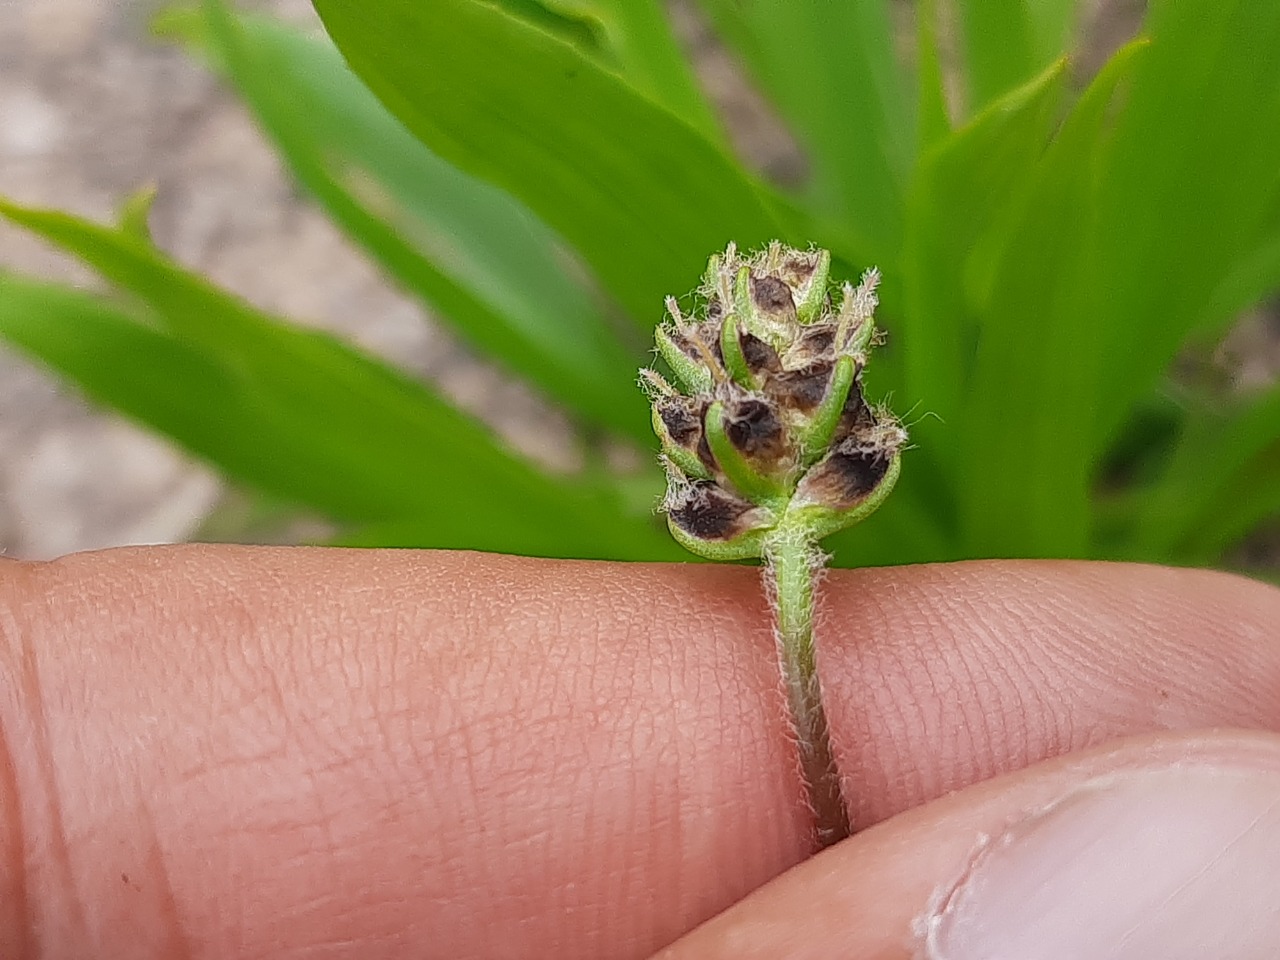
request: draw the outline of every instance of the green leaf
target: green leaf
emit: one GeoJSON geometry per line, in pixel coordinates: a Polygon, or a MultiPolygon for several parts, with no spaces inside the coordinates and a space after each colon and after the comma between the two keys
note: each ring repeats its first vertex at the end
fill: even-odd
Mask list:
{"type": "Polygon", "coordinates": [[[1205,308],[1199,329],[1195,332],[1198,338],[1212,340],[1222,335],[1230,323],[1238,318],[1240,314],[1280,289],[1280,233],[1263,241],[1260,245],[1237,261],[1218,285],[1205,308]]]}
{"type": "Polygon", "coordinates": [[[347,509],[347,497],[330,489],[329,474],[312,471],[298,475],[299,457],[305,456],[292,433],[284,432],[249,401],[251,393],[231,371],[194,348],[155,327],[148,312],[52,284],[0,273],[0,334],[11,344],[80,386],[88,396],[170,437],[190,451],[216,463],[229,474],[295,499],[347,509]],[[270,449],[271,456],[263,456],[259,443],[270,449]]]}
{"type": "Polygon", "coordinates": [[[512,192],[571,243],[648,333],[666,295],[691,289],[709,250],[722,249],[731,238],[747,248],[774,238],[780,230],[745,175],[693,129],[567,45],[478,0],[386,0],[373,5],[357,0],[314,0],[327,28],[355,71],[410,130],[447,160],[512,192]]]}
{"type": "Polygon", "coordinates": [[[523,20],[573,46],[585,54],[606,63],[612,68],[619,66],[601,34],[601,25],[593,18],[573,9],[571,4],[563,6],[540,0],[489,0],[509,14],[523,20]]]}
{"type": "Polygon", "coordinates": [[[907,177],[916,153],[910,87],[905,70],[895,57],[895,39],[885,0],[760,0],[747,4],[733,0],[703,0],[701,4],[727,39],[737,48],[756,79],[807,146],[814,168],[811,207],[856,226],[862,237],[857,246],[869,249],[874,260],[886,263],[895,261],[903,230],[901,210],[907,177]]]}
{"type": "Polygon", "coordinates": [[[623,77],[638,89],[693,125],[711,140],[718,142],[724,138],[720,123],[701,91],[692,69],[675,38],[664,5],[656,0],[540,0],[545,7],[561,15],[589,22],[623,77]]]}
{"type": "Polygon", "coordinates": [[[152,239],[149,219],[158,191],[156,184],[149,184],[127,198],[118,210],[118,218],[122,232],[131,234],[143,242],[150,243],[152,239]]]}
{"type": "Polygon", "coordinates": [[[1098,218],[1088,244],[1095,254],[1088,281],[1095,294],[1092,307],[1107,333],[1098,355],[1104,358],[1095,422],[1102,438],[1112,436],[1137,399],[1152,388],[1184,342],[1214,308],[1214,294],[1256,249],[1273,212],[1270,203],[1280,183],[1280,70],[1276,69],[1275,51],[1280,49],[1280,6],[1270,0],[1167,0],[1151,7],[1151,48],[1136,72],[1133,86],[1099,166],[1098,218]]]}
{"type": "MultiPolygon", "coordinates": [[[[164,341],[133,332],[113,352],[122,361],[94,374],[93,388],[112,402],[128,400],[128,411],[153,423],[237,475],[272,492],[314,506],[339,519],[371,521],[416,517],[440,535],[439,545],[502,547],[504,530],[542,530],[538,550],[553,553],[588,540],[613,557],[651,557],[664,541],[649,521],[622,517],[615,498],[599,486],[548,477],[502,448],[488,430],[441,401],[418,384],[325,334],[294,328],[266,316],[174,264],[133,234],[113,230],[61,213],[28,209],[0,200],[0,214],[76,256],[152,308],[164,341]],[[224,415],[204,421],[204,434],[181,433],[162,407],[178,403],[188,409],[226,404],[224,415]],[[133,378],[142,383],[159,382],[168,392],[127,395],[115,381],[133,378]],[[140,338],[147,339],[143,364],[124,363],[128,347],[140,338]],[[189,389],[182,395],[182,377],[190,377],[189,389]],[[210,441],[209,429],[226,431],[210,441]]],[[[61,312],[63,353],[74,336],[74,312],[67,307],[61,312]]],[[[99,314],[114,322],[109,332],[122,336],[123,316],[99,314]]],[[[38,313],[25,319],[28,338],[45,316],[38,313]]],[[[69,374],[86,378],[83,355],[69,374]]]]}
{"type": "Polygon", "coordinates": [[[1264,525],[1275,525],[1280,518],[1280,441],[1273,441],[1264,452],[1222,490],[1222,499],[1200,528],[1178,548],[1180,558],[1191,564],[1206,565],[1222,562],[1224,552],[1264,525]]]}
{"type": "Polygon", "coordinates": [[[1090,521],[1089,489],[1093,468],[1103,453],[1091,430],[1098,388],[1095,371],[1105,335],[1101,318],[1090,307],[1086,240],[1093,223],[1094,164],[1116,88],[1143,61],[1145,46],[1137,42],[1119,52],[1083,94],[1042,159],[1017,219],[1004,232],[1007,240],[988,280],[972,285],[991,292],[983,310],[975,366],[955,431],[956,488],[960,494],[963,541],[977,555],[1087,556],[1090,521]]]}
{"type": "Polygon", "coordinates": [[[1028,202],[1026,192],[1057,122],[1066,82],[1065,64],[1059,63],[1030,83],[995,102],[968,124],[958,129],[921,160],[909,198],[908,229],[903,272],[904,300],[901,333],[905,346],[905,394],[910,402],[918,402],[941,419],[938,432],[951,431],[965,397],[979,323],[985,314],[989,292],[984,291],[980,299],[966,290],[966,273],[978,249],[1008,241],[1012,224],[1028,202]]]}
{"type": "Polygon", "coordinates": [[[971,112],[976,112],[992,100],[1029,78],[1066,52],[1071,43],[1078,2],[1074,0],[961,0],[959,7],[971,112]]]}
{"type": "Polygon", "coordinates": [[[334,220],[406,290],[430,306],[468,342],[587,421],[648,439],[647,414],[630,381],[641,350],[624,348],[584,286],[566,272],[566,258],[556,237],[509,196],[461,172],[429,152],[398,123],[347,68],[333,47],[262,18],[243,16],[233,20],[221,3],[209,2],[203,15],[192,11],[169,13],[156,27],[204,50],[222,65],[297,178],[317,198],[334,220]]]}
{"type": "Polygon", "coordinates": [[[1280,513],[1280,388],[1274,388],[1247,401],[1238,401],[1221,410],[1199,408],[1189,417],[1167,466],[1155,486],[1147,491],[1140,502],[1132,545],[1135,556],[1146,558],[1183,557],[1190,562],[1215,563],[1226,549],[1261,522],[1280,513]]]}
{"type": "Polygon", "coordinates": [[[916,7],[917,99],[918,151],[922,156],[952,130],[938,35],[937,0],[918,0],[916,7]]]}

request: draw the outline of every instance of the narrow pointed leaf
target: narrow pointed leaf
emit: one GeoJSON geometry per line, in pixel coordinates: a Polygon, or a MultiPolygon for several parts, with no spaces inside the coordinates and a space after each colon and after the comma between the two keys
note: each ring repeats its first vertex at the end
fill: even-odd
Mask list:
{"type": "Polygon", "coordinates": [[[648,95],[697,128],[711,140],[718,141],[723,138],[720,122],[700,89],[692,68],[677,42],[664,4],[656,0],[541,0],[542,5],[556,13],[589,23],[598,37],[606,55],[614,61],[620,74],[640,91],[648,95]]]}
{"type": "Polygon", "coordinates": [[[298,179],[326,209],[333,219],[407,291],[429,306],[465,340],[531,383],[587,422],[621,430],[641,440],[647,436],[645,409],[628,382],[640,351],[623,345],[582,283],[565,272],[565,255],[554,235],[508,195],[457,170],[419,144],[348,69],[331,45],[264,18],[231,15],[219,2],[209,2],[204,13],[170,13],[156,28],[207,51],[225,70],[298,179]]]}
{"type": "MultiPolygon", "coordinates": [[[[1028,189],[1057,121],[1066,80],[1063,64],[1057,66],[1027,85],[993,103],[976,118],[950,135],[921,160],[910,196],[903,280],[905,304],[899,332],[904,342],[905,396],[910,403],[920,403],[939,419],[923,426],[927,434],[953,433],[972,367],[979,326],[987,306],[965,289],[969,265],[982,247],[1007,242],[1010,224],[1026,206],[1028,189]]],[[[944,448],[926,443],[927,456],[936,456],[944,448]]]]}
{"type": "Polygon", "coordinates": [[[360,0],[315,0],[316,8],[351,66],[381,99],[426,144],[451,162],[512,192],[573,245],[647,333],[664,295],[683,292],[709,250],[722,248],[731,238],[748,247],[774,238],[780,230],[745,175],[696,131],[570,46],[478,0],[384,0],[373,6],[360,0]]]}
{"type": "Polygon", "coordinates": [[[1097,253],[1089,280],[1097,313],[1107,334],[1101,355],[1105,357],[1096,420],[1101,436],[1111,437],[1136,400],[1153,387],[1186,339],[1205,319],[1217,290],[1257,247],[1275,209],[1268,204],[1280,184],[1280,70],[1276,70],[1275,51],[1280,49],[1280,6],[1270,0],[1184,0],[1152,4],[1150,50],[1143,60],[1099,166],[1098,219],[1088,245],[1097,253]]]}
{"type": "Polygon", "coordinates": [[[905,71],[896,58],[893,32],[886,0],[755,0],[750,4],[727,0],[702,0],[701,4],[730,43],[734,45],[761,86],[808,148],[814,169],[810,206],[827,216],[855,225],[872,260],[887,263],[896,258],[903,230],[901,210],[908,172],[916,154],[911,88],[905,71]]]}
{"type": "Polygon", "coordinates": [[[961,466],[957,482],[965,544],[980,555],[1086,556],[1090,529],[1089,486],[1101,451],[1091,431],[1098,386],[1096,372],[1105,339],[1104,321],[1089,306],[1087,241],[1094,217],[1093,171],[1107,116],[1118,86],[1144,54],[1140,44],[1122,50],[1079,99],[1042,160],[1018,218],[1006,231],[1008,239],[989,281],[975,284],[991,291],[983,312],[974,372],[959,420],[955,462],[961,466]]]}
{"type": "Polygon", "coordinates": [[[1138,513],[1138,527],[1134,541],[1135,555],[1147,558],[1162,557],[1185,551],[1192,562],[1210,562],[1252,527],[1280,511],[1280,498],[1266,493],[1267,479],[1280,492],[1280,387],[1275,387],[1251,400],[1236,403],[1226,410],[1199,409],[1189,418],[1167,466],[1154,488],[1143,496],[1138,513]]]}
{"type": "MultiPolygon", "coordinates": [[[[261,460],[272,459],[292,467],[289,473],[275,472],[270,491],[317,507],[339,519],[372,521],[416,517],[441,530],[442,541],[459,547],[471,528],[480,543],[499,543],[504,524],[545,531],[541,544],[548,551],[564,540],[590,539],[616,557],[643,555],[659,538],[647,520],[621,517],[614,496],[594,485],[550,478],[505,449],[485,427],[441,401],[421,385],[326,334],[295,328],[269,317],[168,261],[162,254],[134,236],[56,212],[33,210],[0,200],[0,214],[76,256],[148,306],[166,338],[243,391],[242,409],[256,416],[258,427],[241,432],[230,417],[224,427],[261,460]]],[[[187,404],[214,403],[225,387],[210,373],[194,380],[187,404]]],[[[110,375],[130,378],[134,370],[121,364],[110,375]]],[[[244,460],[234,460],[228,467],[243,472],[244,460]]]]}
{"type": "Polygon", "coordinates": [[[925,156],[933,146],[950,132],[952,128],[938,37],[937,0],[919,0],[916,6],[917,99],[918,153],[925,156]]]}
{"type": "Polygon", "coordinates": [[[971,112],[977,112],[992,100],[1027,80],[1069,50],[1079,0],[960,0],[959,9],[971,112]]]}

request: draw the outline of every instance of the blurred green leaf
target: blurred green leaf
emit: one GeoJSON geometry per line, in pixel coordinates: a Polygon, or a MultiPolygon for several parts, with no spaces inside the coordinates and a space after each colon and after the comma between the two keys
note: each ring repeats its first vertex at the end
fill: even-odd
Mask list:
{"type": "Polygon", "coordinates": [[[152,325],[154,319],[142,308],[130,308],[80,291],[0,273],[0,334],[10,343],[80,386],[90,397],[176,440],[185,448],[212,461],[231,474],[268,489],[309,501],[345,502],[345,497],[329,493],[329,473],[315,471],[296,477],[299,464],[307,461],[306,440],[278,430],[270,418],[255,410],[243,383],[220,363],[152,325]],[[319,489],[302,489],[315,480],[319,489]],[[254,440],[271,451],[268,457],[254,440]]]}
{"type": "Polygon", "coordinates": [[[1280,438],[1274,438],[1264,451],[1222,489],[1221,499],[1204,521],[1177,549],[1177,555],[1183,562],[1199,565],[1208,565],[1221,562],[1225,550],[1234,546],[1263,524],[1275,525],[1280,515],[1280,438]]]}
{"type": "MultiPolygon", "coordinates": [[[[971,276],[968,287],[986,301],[975,369],[957,439],[960,469],[955,482],[960,491],[965,542],[976,555],[1080,555],[1087,551],[1089,489],[1095,453],[1090,444],[1088,409],[1097,385],[1081,374],[1079,358],[1100,349],[1100,332],[1092,316],[1079,307],[1086,253],[1082,241],[1091,223],[1092,162],[1117,85],[1131,73],[1145,46],[1138,41],[1116,55],[1080,99],[1037,169],[1029,191],[1017,207],[1018,217],[993,234],[1004,241],[985,281],[971,276]]],[[[984,274],[985,251],[976,254],[971,274],[984,274]]]]}
{"type": "Polygon", "coordinates": [[[978,301],[966,293],[966,271],[977,250],[992,237],[996,243],[1008,242],[1010,225],[1030,201],[1026,193],[1058,120],[1066,82],[1065,64],[1059,63],[1025,86],[1007,94],[937,145],[920,163],[912,187],[908,209],[908,235],[904,257],[904,310],[900,329],[905,346],[905,396],[941,418],[940,430],[949,430],[961,408],[973,362],[977,333],[989,294],[978,301]]]}
{"type": "Polygon", "coordinates": [[[806,145],[814,168],[811,207],[828,217],[842,219],[859,234],[858,244],[878,263],[896,261],[903,229],[901,209],[908,175],[916,151],[911,87],[905,71],[896,58],[894,36],[886,0],[752,0],[701,0],[701,4],[728,41],[737,49],[754,76],[806,145]]]}
{"type": "Polygon", "coordinates": [[[478,0],[386,0],[373,6],[360,0],[314,0],[327,28],[355,71],[410,130],[446,159],[511,191],[571,243],[647,332],[657,319],[663,295],[690,290],[708,253],[732,240],[751,247],[775,237],[780,229],[743,173],[697,132],[567,45],[478,0]]]}
{"type": "Polygon", "coordinates": [[[1136,528],[1130,535],[1134,556],[1145,559],[1181,556],[1190,562],[1211,563],[1220,560],[1222,553],[1262,521],[1280,516],[1280,388],[1274,388],[1248,400],[1235,402],[1220,411],[1201,406],[1189,416],[1169,462],[1152,488],[1145,492],[1136,508],[1136,528]]]}
{"type": "Polygon", "coordinates": [[[1119,84],[1131,75],[1147,53],[1139,41],[1118,52],[1076,103],[1041,161],[1017,219],[1004,230],[1006,241],[989,281],[973,284],[990,292],[981,320],[976,363],[954,439],[964,541],[978,555],[1085,556],[1091,527],[1089,492],[1094,466],[1103,454],[1091,431],[1098,385],[1090,370],[1103,346],[1105,332],[1097,314],[1087,309],[1087,238],[1093,216],[1093,172],[1101,136],[1119,84]]]}
{"type": "Polygon", "coordinates": [[[278,494],[312,505],[339,519],[372,521],[416,517],[438,537],[432,545],[550,553],[587,550],[624,559],[666,556],[666,537],[647,519],[621,517],[615,498],[600,487],[547,476],[503,449],[486,428],[450,407],[418,384],[327,335],[281,324],[173,264],[139,238],[61,213],[33,210],[0,200],[0,214],[83,260],[106,278],[149,305],[162,328],[148,337],[139,324],[125,330],[125,315],[99,309],[90,321],[98,324],[103,355],[123,362],[87,372],[88,354],[71,352],[78,300],[63,294],[60,313],[30,312],[35,295],[26,288],[26,313],[11,309],[10,323],[37,349],[41,323],[50,324],[48,356],[96,392],[169,433],[234,474],[278,494]],[[122,360],[138,344],[144,361],[163,361],[147,380],[137,363],[122,360]],[[187,423],[203,403],[223,412],[187,423]],[[153,386],[157,392],[129,392],[126,379],[153,386]]]}
{"type": "Polygon", "coordinates": [[[989,102],[1015,86],[1023,83],[1069,49],[1079,7],[1077,0],[960,0],[959,9],[969,95],[969,112],[977,112],[989,102]]]}
{"type": "Polygon", "coordinates": [[[1251,252],[1234,263],[1223,280],[1218,284],[1204,311],[1200,328],[1196,332],[1197,337],[1212,340],[1221,336],[1231,322],[1237,320],[1240,314],[1280,289],[1280,233],[1266,239],[1251,252]]]}
{"type": "Polygon", "coordinates": [[[665,5],[657,0],[541,0],[542,5],[555,13],[589,23],[624,78],[639,90],[662,104],[716,142],[723,140],[721,125],[700,89],[691,66],[675,39],[665,5]]]}
{"type": "Polygon", "coordinates": [[[1272,0],[1166,0],[1151,7],[1151,48],[1135,73],[1133,85],[1099,165],[1098,216],[1087,245],[1095,256],[1087,280],[1092,294],[1088,308],[1107,333],[1095,356],[1103,360],[1092,416],[1102,437],[1112,436],[1137,398],[1151,389],[1186,340],[1213,307],[1214,294],[1257,248],[1269,223],[1269,203],[1280,183],[1280,70],[1276,70],[1276,51],[1280,49],[1280,6],[1272,0]]]}
{"type": "Polygon", "coordinates": [[[430,306],[470,343],[529,381],[589,423],[607,426],[646,442],[650,434],[647,411],[630,382],[641,350],[623,347],[581,282],[566,273],[566,257],[555,238],[531,213],[502,192],[463,173],[431,154],[397,122],[349,70],[332,46],[263,18],[242,16],[233,21],[222,3],[208,2],[203,15],[194,10],[171,12],[155,24],[158,30],[204,48],[224,68],[300,182],[319,200],[336,222],[404,288],[430,306]]]}
{"type": "Polygon", "coordinates": [[[918,482],[912,479],[916,465],[912,459],[916,451],[907,451],[902,480],[881,508],[858,524],[832,536],[822,545],[832,553],[831,565],[838,568],[908,564],[925,561],[940,562],[965,558],[963,553],[926,506],[918,482]]]}
{"type": "Polygon", "coordinates": [[[149,220],[150,215],[158,190],[155,184],[149,184],[126,198],[118,212],[118,219],[122,232],[129,234],[146,243],[152,242],[149,220]]]}

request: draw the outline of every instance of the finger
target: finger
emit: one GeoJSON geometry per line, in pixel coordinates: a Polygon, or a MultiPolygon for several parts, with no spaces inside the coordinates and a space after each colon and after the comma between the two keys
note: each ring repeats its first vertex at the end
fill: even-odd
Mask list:
{"type": "Polygon", "coordinates": [[[1133,733],[1221,726],[1280,729],[1280,591],[1245,579],[1216,573],[1147,566],[1042,561],[928,566],[897,572],[855,571],[829,591],[819,629],[825,694],[831,711],[835,754],[847,781],[854,823],[865,826],[959,788],[1044,759],[1133,733]]]}
{"type": "Polygon", "coordinates": [[[1033,766],[927,804],[857,835],[786,873],[658,955],[661,960],[826,960],[832,956],[860,960],[1072,960],[1085,957],[1113,960],[1199,960],[1207,955],[1229,960],[1268,960],[1280,939],[1280,908],[1273,894],[1280,879],[1280,736],[1228,732],[1137,737],[1033,766]]]}
{"type": "MultiPolygon", "coordinates": [[[[9,696],[0,715],[8,753],[4,850],[21,850],[0,900],[0,929],[31,956],[116,955],[122,930],[138,956],[398,956],[408,947],[437,956],[637,956],[673,939],[806,855],[809,828],[784,719],[766,614],[753,573],[739,569],[536,562],[482,555],[191,548],[116,552],[6,572],[9,696]]],[[[863,811],[878,816],[999,769],[1151,723],[1275,726],[1276,648],[1261,641],[1277,614],[1276,593],[1235,578],[1146,568],[992,564],[833,575],[822,625],[833,731],[863,811]],[[1073,683],[1087,638],[1100,676],[1130,678],[1110,688],[1073,683]],[[1046,711],[1008,709],[1023,684],[1046,711]],[[1054,709],[1069,711],[1070,725],[1050,724],[1054,709]],[[1041,617],[1039,602],[1064,613],[1041,617]]]]}

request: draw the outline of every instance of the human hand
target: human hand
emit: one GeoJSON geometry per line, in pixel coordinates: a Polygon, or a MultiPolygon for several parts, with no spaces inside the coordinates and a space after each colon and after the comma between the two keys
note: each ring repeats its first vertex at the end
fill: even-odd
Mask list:
{"type": "Polygon", "coordinates": [[[753,571],[736,568],[561,563],[469,554],[190,547],[115,551],[35,565],[0,563],[0,958],[643,957],[712,918],[663,956],[790,958],[1271,958],[1280,939],[1280,735],[1280,667],[1280,592],[1226,575],[1117,565],[1013,562],[838,572],[826,579],[819,632],[832,737],[861,833],[807,862],[809,828],[778,686],[769,622],[753,571]]]}

